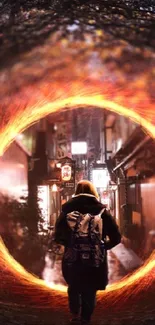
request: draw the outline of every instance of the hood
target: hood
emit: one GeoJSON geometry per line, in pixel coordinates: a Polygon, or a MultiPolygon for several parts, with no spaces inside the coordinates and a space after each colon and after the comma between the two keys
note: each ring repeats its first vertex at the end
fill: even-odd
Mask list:
{"type": "Polygon", "coordinates": [[[62,206],[62,210],[64,213],[68,213],[74,211],[78,211],[83,214],[88,213],[95,215],[100,213],[100,212],[103,208],[107,208],[103,204],[99,202],[97,198],[94,195],[82,193],[77,195],[76,195],[62,206]]]}

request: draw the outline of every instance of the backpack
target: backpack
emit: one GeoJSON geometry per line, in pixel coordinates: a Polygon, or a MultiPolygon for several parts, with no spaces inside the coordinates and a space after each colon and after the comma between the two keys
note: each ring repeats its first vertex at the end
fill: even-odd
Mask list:
{"type": "Polygon", "coordinates": [[[101,240],[102,234],[102,223],[101,214],[103,213],[103,209],[99,215],[83,214],[77,211],[72,212],[67,214],[67,223],[71,230],[71,239],[69,244],[65,251],[63,259],[65,263],[71,266],[76,264],[91,267],[99,267],[104,260],[105,256],[105,251],[104,242],[105,241],[101,240]]]}

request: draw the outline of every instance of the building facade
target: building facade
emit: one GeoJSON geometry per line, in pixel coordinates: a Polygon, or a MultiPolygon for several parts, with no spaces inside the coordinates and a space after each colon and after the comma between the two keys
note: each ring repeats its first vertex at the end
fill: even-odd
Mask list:
{"type": "Polygon", "coordinates": [[[111,126],[111,135],[108,139],[107,144],[110,137],[111,154],[110,156],[107,148],[107,164],[111,176],[112,184],[111,188],[116,188],[112,191],[113,195],[114,214],[123,234],[130,239],[133,247],[137,252],[145,250],[146,242],[149,240],[150,234],[154,232],[155,228],[155,214],[154,216],[155,201],[151,199],[155,193],[155,145],[154,140],[150,138],[142,127],[121,116],[119,119],[113,119],[113,122],[111,126]]]}

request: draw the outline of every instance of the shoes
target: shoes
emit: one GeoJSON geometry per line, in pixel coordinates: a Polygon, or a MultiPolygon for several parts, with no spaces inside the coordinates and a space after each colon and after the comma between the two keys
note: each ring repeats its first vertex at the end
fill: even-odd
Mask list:
{"type": "Polygon", "coordinates": [[[70,320],[70,324],[79,325],[80,323],[79,317],[75,317],[70,320]]]}
{"type": "Polygon", "coordinates": [[[89,325],[90,323],[90,321],[84,320],[83,319],[81,320],[77,317],[71,319],[69,324],[80,325],[89,325]]]}

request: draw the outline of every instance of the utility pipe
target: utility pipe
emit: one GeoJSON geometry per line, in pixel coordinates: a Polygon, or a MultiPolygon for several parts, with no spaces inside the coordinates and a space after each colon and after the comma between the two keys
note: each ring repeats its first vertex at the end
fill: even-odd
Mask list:
{"type": "Polygon", "coordinates": [[[149,140],[153,140],[149,137],[151,136],[146,136],[145,139],[144,139],[139,143],[141,144],[138,144],[132,152],[132,153],[128,155],[125,159],[114,168],[113,171],[114,172],[120,168],[126,163],[136,154],[140,151],[145,144],[149,142],[149,140]]]}

